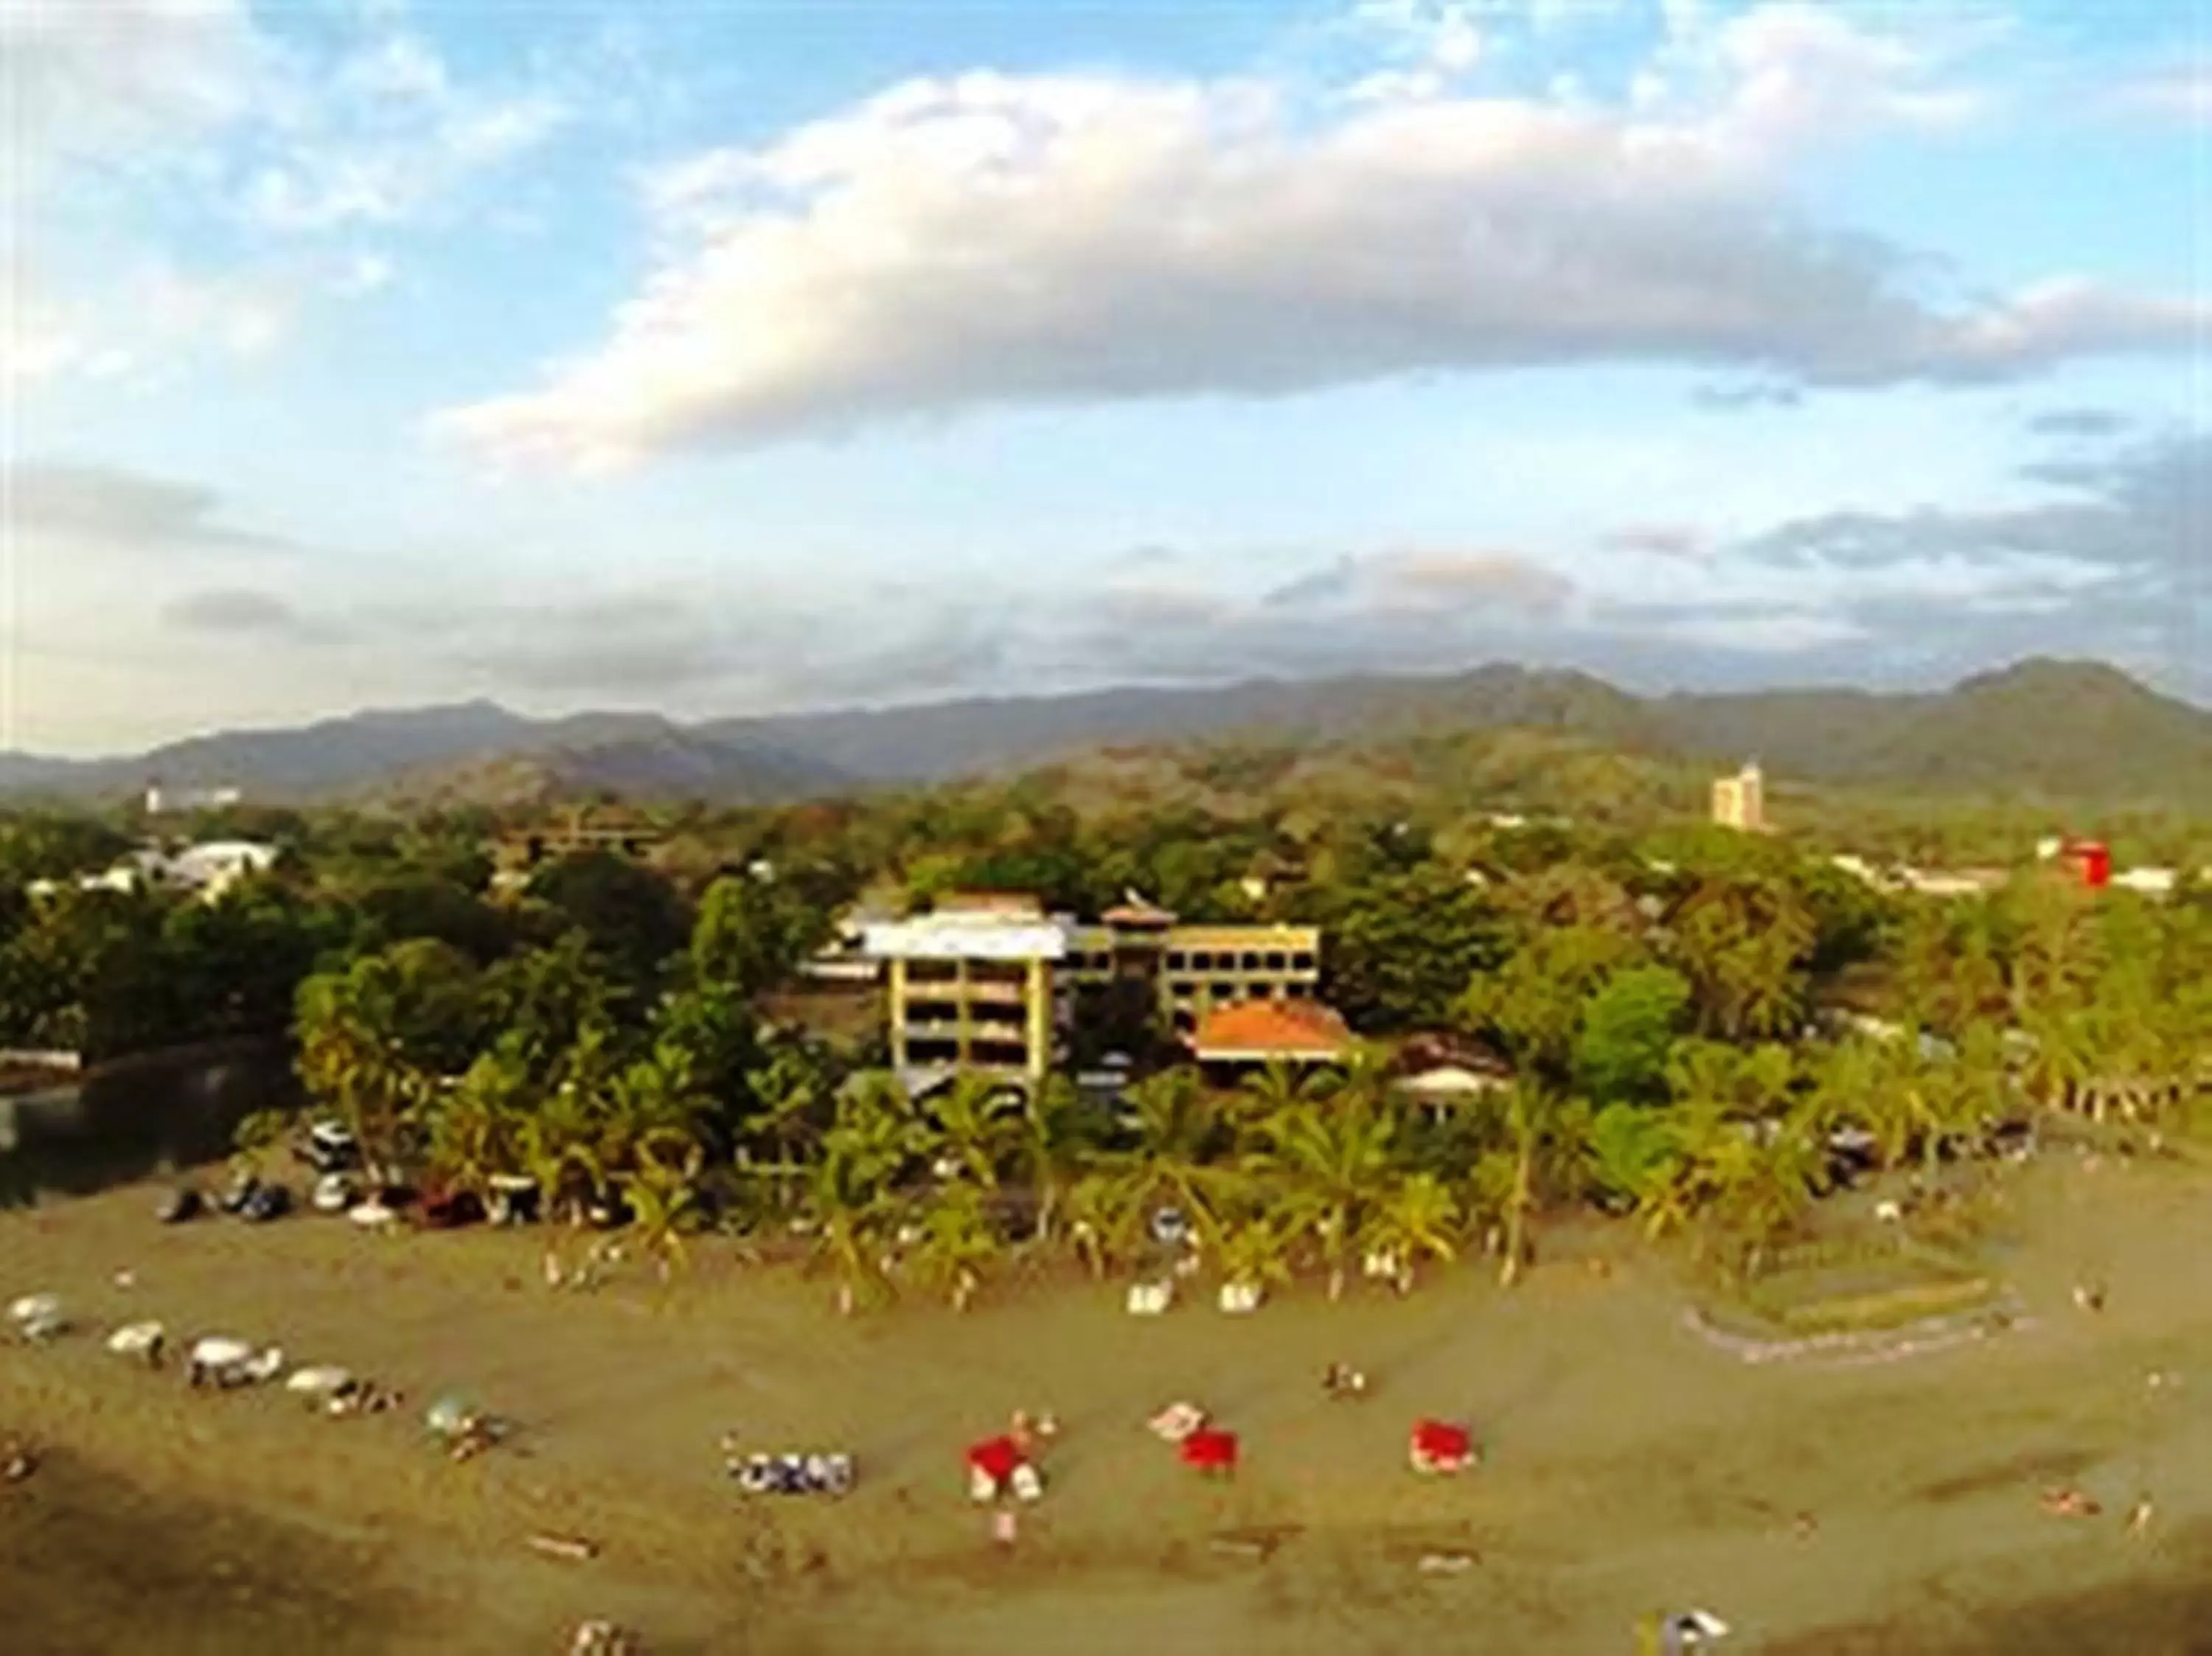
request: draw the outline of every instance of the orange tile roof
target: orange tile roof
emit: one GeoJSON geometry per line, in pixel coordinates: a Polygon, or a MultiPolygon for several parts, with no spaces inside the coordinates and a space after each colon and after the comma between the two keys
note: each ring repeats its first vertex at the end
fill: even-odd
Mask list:
{"type": "Polygon", "coordinates": [[[948,913],[1042,917],[1043,906],[1034,895],[1010,892],[969,891],[943,893],[937,898],[936,912],[948,913]]]}
{"type": "Polygon", "coordinates": [[[1326,1059],[1339,1055],[1352,1040],[1343,1019],[1332,1009],[1315,1003],[1251,1000],[1214,1010],[1201,1021],[1190,1040],[1191,1047],[1202,1058],[1294,1056],[1326,1059]]]}

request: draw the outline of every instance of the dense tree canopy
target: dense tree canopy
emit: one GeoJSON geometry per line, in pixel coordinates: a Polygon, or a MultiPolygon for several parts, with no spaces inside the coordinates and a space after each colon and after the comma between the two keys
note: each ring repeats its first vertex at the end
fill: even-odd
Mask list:
{"type": "MultiPolygon", "coordinates": [[[[797,1220],[853,1305],[912,1281],[966,1304],[1011,1246],[1069,1247],[1095,1268],[1148,1265],[1155,1209],[1178,1207],[1228,1276],[1259,1285],[1310,1269],[1340,1291],[1372,1257],[1399,1277],[1480,1240],[1516,1271],[1550,1208],[1589,1200],[1662,1234],[1692,1224],[1764,1242],[1787,1234],[1826,1181],[1834,1129],[1863,1128],[1885,1165],[1929,1167],[1999,1116],[2029,1109],[2185,1123],[2212,1051],[2212,894],[2188,883],[2164,903],[2028,869],[1993,896],[1899,898],[1833,864],[1818,835],[1753,837],[1682,825],[1697,802],[1589,760],[1575,786],[1623,788],[1606,810],[1542,811],[1552,750],[1536,740],[1468,751],[1437,737],[1437,777],[1330,750],[1222,746],[1177,762],[1122,755],[1100,782],[1076,765],[1038,777],[805,808],[683,813],[675,873],[600,852],[547,864],[518,893],[489,886],[484,816],[399,821],[305,813],[275,822],[296,855],[210,902],[184,893],[74,889],[130,842],[112,823],[39,814],[0,828],[0,1041],[115,1053],[221,1034],[290,1034],[309,1090],[351,1120],[376,1156],[464,1186],[526,1173],[563,1212],[629,1211],[672,1269],[687,1227],[797,1220]],[[1322,992],[1366,1043],[1340,1068],[1211,1088],[1157,1032],[1146,998],[1088,1005],[1071,1071],[1115,1049],[1138,1054],[1140,1071],[1119,1108],[1057,1077],[1029,1098],[971,1086],[914,1098],[826,1016],[798,972],[856,894],[925,904],[966,887],[1030,890],[1054,908],[1092,914],[1132,890],[1194,919],[1310,921],[1325,928],[1322,992]],[[1438,1113],[1411,1107],[1391,1067],[1401,1039],[1413,1036],[1492,1046],[1514,1070],[1512,1085],[1438,1113]]],[[[1973,841],[1979,827],[1935,825],[1915,855],[1973,841]]]]}

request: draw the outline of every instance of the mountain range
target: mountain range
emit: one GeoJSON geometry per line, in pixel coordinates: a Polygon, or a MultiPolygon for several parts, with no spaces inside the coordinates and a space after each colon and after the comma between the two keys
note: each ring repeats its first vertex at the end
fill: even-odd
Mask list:
{"type": "Polygon", "coordinates": [[[78,761],[0,752],[0,795],[92,800],[124,798],[157,779],[170,786],[234,786],[254,801],[526,806],[607,792],[639,801],[693,798],[720,804],[761,803],[1009,770],[1091,748],[1244,737],[1331,742],[1436,730],[1530,728],[1571,734],[1626,752],[1729,766],[1755,756],[1779,778],[1829,785],[2157,804],[2212,811],[2212,711],[2163,695],[2101,663],[2037,658],[1927,693],[1821,688],[1638,696],[1585,673],[1492,664],[1452,676],[1370,676],[1176,688],[1126,688],[1051,697],[983,699],[683,724],[651,713],[586,713],[539,720],[483,701],[404,711],[367,712],[296,728],[213,732],[126,757],[78,761]]]}

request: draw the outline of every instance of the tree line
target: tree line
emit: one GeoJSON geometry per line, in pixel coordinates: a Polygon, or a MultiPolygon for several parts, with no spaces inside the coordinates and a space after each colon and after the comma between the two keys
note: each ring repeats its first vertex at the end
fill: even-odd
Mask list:
{"type": "MultiPolygon", "coordinates": [[[[2026,877],[1994,897],[1941,902],[1885,896],[1790,842],[1676,827],[1632,835],[1601,825],[1492,822],[1417,810],[1218,812],[1196,804],[1139,799],[1088,815],[1035,779],[909,798],[668,819],[658,867],[590,852],[542,867],[512,899],[489,895],[482,819],[295,818],[279,869],[209,902],[154,892],[0,896],[0,1024],[11,1041],[111,1052],[228,1030],[289,1033],[310,1093],[349,1121],[372,1157],[461,1189],[525,1175],[560,1216],[626,1219],[665,1262],[708,1225],[764,1237],[802,1235],[854,1306],[912,1283],[965,1302],[1004,1271],[1066,1258],[1097,1271],[1148,1268],[1153,1216],[1173,1208],[1227,1277],[1261,1284],[1310,1272],[1336,1290],[1371,1259],[1401,1279],[1473,1247],[1517,1271],[1544,1214],[1582,1204],[1758,1249],[1789,1235],[1829,1180],[1838,1129],[1864,1132],[1885,1166],[1933,1161],[2009,1114],[2070,1108],[2185,1123],[2212,1044],[2212,901],[2189,889],[2166,904],[2026,877]],[[1085,913],[1134,889],[1196,919],[1302,919],[1326,927],[1323,991],[1364,1038],[1352,1059],[1323,1073],[1267,1072],[1224,1092],[1171,1063],[1111,1101],[1058,1078],[1028,1096],[966,1083],[916,1100],[884,1071],[878,1038],[826,1039],[793,1004],[793,974],[855,898],[921,906],[959,888],[1021,889],[1085,913]],[[1441,1033],[1494,1050],[1512,1084],[1444,1111],[1414,1106],[1394,1083],[1393,1046],[1410,1033],[1441,1033]]],[[[12,870],[52,867],[89,849],[35,822],[12,870]]]]}

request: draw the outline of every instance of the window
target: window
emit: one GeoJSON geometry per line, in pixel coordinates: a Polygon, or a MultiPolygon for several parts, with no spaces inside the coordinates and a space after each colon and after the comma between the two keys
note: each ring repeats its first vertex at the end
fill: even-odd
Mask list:
{"type": "Polygon", "coordinates": [[[1309,997],[1310,992],[1309,986],[1302,982],[1292,981],[1283,986],[1289,998],[1295,999],[1304,999],[1309,997]]]}
{"type": "Polygon", "coordinates": [[[1265,958],[1265,965],[1267,971],[1279,973],[1286,968],[1286,955],[1279,951],[1267,953],[1265,958]]]}
{"type": "Polygon", "coordinates": [[[1241,969],[1248,973],[1255,972],[1261,969],[1262,957],[1257,951],[1247,951],[1242,955],[1240,962],[1241,969]]]}
{"type": "Polygon", "coordinates": [[[1291,956],[1291,969],[1300,972],[1311,972],[1315,968],[1315,957],[1310,951],[1299,951],[1291,956]]]}
{"type": "Polygon", "coordinates": [[[1219,1003],[1232,1003],[1240,998],[1238,986],[1234,981],[1222,980],[1214,983],[1212,986],[1211,994],[1213,1000],[1219,1003]]]}
{"type": "Polygon", "coordinates": [[[1187,956],[1184,950],[1171,950],[1167,953],[1165,961],[1166,968],[1170,972],[1181,972],[1187,969],[1187,956]]]}
{"type": "Polygon", "coordinates": [[[909,982],[938,984],[953,981],[958,974],[957,961],[941,960],[915,960],[906,962],[906,976],[909,982]]]}
{"type": "Polygon", "coordinates": [[[1207,951],[1196,951],[1190,956],[1192,970],[1202,973],[1212,969],[1214,963],[1213,955],[1207,951]]]}

